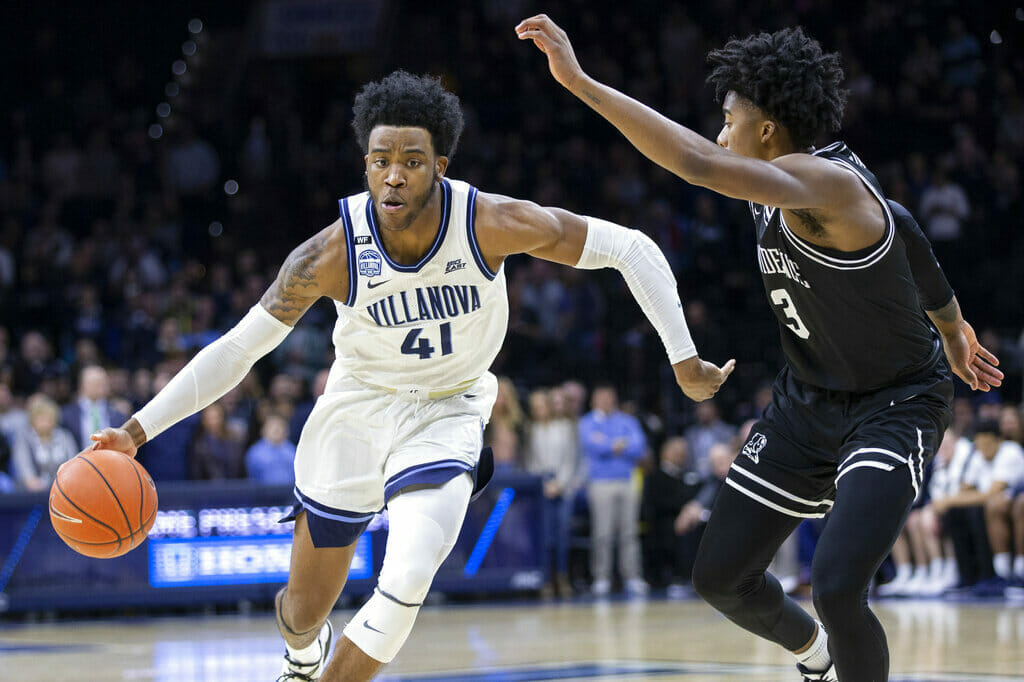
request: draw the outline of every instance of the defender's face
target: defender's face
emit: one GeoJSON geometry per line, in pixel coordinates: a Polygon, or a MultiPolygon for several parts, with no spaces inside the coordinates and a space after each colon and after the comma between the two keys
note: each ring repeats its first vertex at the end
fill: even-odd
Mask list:
{"type": "Polygon", "coordinates": [[[722,110],[724,118],[723,127],[716,140],[719,145],[743,156],[757,158],[765,158],[763,141],[765,118],[764,113],[751,102],[730,90],[723,101],[722,110]]]}
{"type": "Polygon", "coordinates": [[[369,139],[368,152],[365,158],[367,183],[381,226],[391,230],[403,230],[408,228],[422,211],[430,198],[436,181],[443,175],[447,165],[447,158],[436,155],[430,133],[424,128],[379,125],[372,130],[369,139]]]}

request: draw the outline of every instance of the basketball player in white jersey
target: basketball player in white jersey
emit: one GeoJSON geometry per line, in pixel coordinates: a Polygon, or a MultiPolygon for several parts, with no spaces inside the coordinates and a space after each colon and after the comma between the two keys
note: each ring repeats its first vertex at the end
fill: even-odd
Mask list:
{"type": "Polygon", "coordinates": [[[732,371],[733,360],[721,368],[699,359],[687,329],[673,275],[661,251],[641,232],[563,211],[484,192],[444,176],[463,124],[459,100],[436,80],[399,71],[364,88],[355,99],[353,125],[365,155],[368,191],[340,200],[341,217],[291,252],[274,283],[237,326],[203,350],[156,396],[120,429],[106,429],[92,436],[98,447],[120,450],[134,457],[137,448],[177,421],[215,401],[238,383],[258,359],[280,344],[307,309],[323,295],[335,300],[338,314],[334,335],[336,355],[324,395],[319,398],[300,437],[295,463],[295,522],[289,580],[276,599],[277,620],[287,648],[280,680],[368,680],[399,653],[436,572],[455,543],[474,487],[487,483],[486,462],[479,467],[483,430],[496,395],[496,380],[488,371],[505,335],[508,309],[502,263],[509,254],[522,253],[581,268],[614,267],[622,272],[632,292],[663,340],[681,390],[696,401],[711,398],[732,371]],[[376,591],[345,628],[332,659],[327,661],[333,631],[327,619],[343,588],[358,538],[373,516],[387,505],[390,531],[376,591]]]}

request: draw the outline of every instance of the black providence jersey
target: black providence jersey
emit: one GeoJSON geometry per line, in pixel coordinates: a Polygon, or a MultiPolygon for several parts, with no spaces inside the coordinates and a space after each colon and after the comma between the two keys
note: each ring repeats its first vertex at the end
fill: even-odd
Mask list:
{"type": "Polygon", "coordinates": [[[925,317],[893,212],[884,197],[877,179],[844,143],[838,142],[813,152],[859,176],[882,208],[885,220],[885,233],[878,242],[858,252],[843,252],[811,244],[790,230],[778,209],[750,203],[757,230],[758,262],[769,301],[780,323],[782,344],[789,366],[798,380],[827,390],[867,392],[929,370],[942,354],[938,337],[925,317]]]}

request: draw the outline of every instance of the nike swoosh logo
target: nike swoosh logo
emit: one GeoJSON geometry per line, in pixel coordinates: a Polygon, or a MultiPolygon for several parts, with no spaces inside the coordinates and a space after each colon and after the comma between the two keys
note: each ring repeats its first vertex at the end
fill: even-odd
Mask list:
{"type": "Polygon", "coordinates": [[[363,626],[366,628],[383,635],[383,634],[387,634],[373,627],[369,624],[368,619],[364,621],[363,626]]]}
{"type": "Polygon", "coordinates": [[[374,282],[368,282],[367,285],[368,288],[371,289],[378,287],[385,284],[389,282],[391,280],[384,280],[386,281],[374,282]]]}

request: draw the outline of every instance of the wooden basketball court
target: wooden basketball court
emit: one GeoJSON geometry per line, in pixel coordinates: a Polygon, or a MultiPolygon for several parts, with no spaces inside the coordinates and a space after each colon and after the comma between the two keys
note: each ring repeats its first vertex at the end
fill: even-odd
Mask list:
{"type": "MultiPolygon", "coordinates": [[[[563,604],[519,603],[511,605],[425,607],[406,647],[379,680],[510,682],[540,680],[675,680],[688,682],[741,681],[777,682],[797,680],[791,655],[744,633],[699,601],[651,601],[574,602],[563,604]]],[[[269,612],[245,616],[199,616],[0,626],[0,680],[44,682],[155,681],[164,682],[234,682],[275,680],[283,647],[269,612]]],[[[1024,605],[952,603],[939,601],[890,601],[876,603],[876,611],[888,630],[893,662],[893,680],[959,682],[1024,680],[1024,605]]],[[[353,610],[338,610],[331,619],[340,632],[353,610]]]]}

